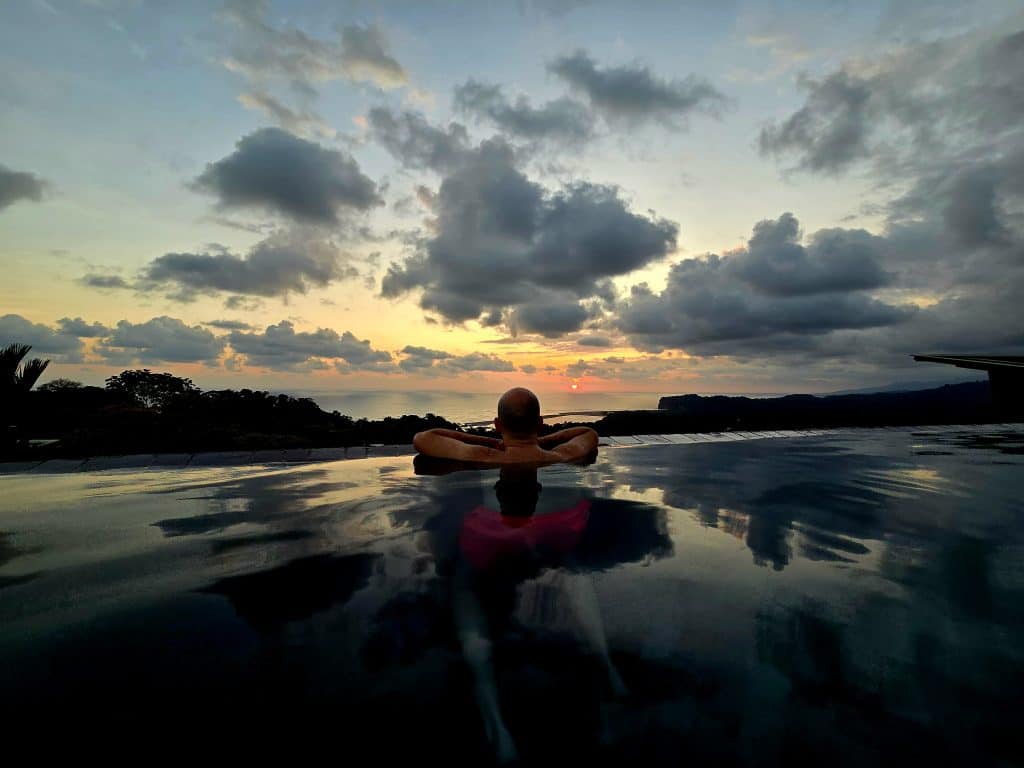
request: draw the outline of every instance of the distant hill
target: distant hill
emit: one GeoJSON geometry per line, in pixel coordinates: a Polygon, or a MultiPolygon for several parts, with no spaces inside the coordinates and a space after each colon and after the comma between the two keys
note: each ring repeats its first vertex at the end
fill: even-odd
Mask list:
{"type": "Polygon", "coordinates": [[[993,405],[989,384],[985,381],[940,386],[928,390],[819,396],[811,395],[792,395],[770,398],[686,395],[661,397],[658,411],[625,411],[610,414],[592,426],[602,435],[703,432],[707,431],[847,427],[905,426],[911,425],[997,422],[1021,415],[1001,411],[993,405]]]}
{"type": "Polygon", "coordinates": [[[959,382],[940,380],[897,382],[869,387],[831,391],[827,392],[816,393],[820,396],[885,393],[890,392],[909,392],[940,388],[944,386],[965,383],[974,383],[980,381],[987,381],[987,377],[983,374],[977,377],[967,378],[959,382]]]}

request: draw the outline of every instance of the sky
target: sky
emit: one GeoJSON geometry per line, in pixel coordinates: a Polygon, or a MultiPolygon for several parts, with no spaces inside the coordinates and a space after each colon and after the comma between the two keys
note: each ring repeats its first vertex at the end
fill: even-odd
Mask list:
{"type": "Polygon", "coordinates": [[[190,377],[202,388],[239,387],[314,391],[379,389],[487,392],[518,384],[551,391],[750,393],[839,390],[902,381],[964,379],[964,371],[911,362],[910,354],[932,352],[1024,353],[1024,4],[1017,2],[589,2],[582,0],[495,2],[158,2],[154,0],[7,0],[0,12],[0,344],[24,342],[52,363],[46,375],[97,384],[123,369],[144,367],[190,377]]]}

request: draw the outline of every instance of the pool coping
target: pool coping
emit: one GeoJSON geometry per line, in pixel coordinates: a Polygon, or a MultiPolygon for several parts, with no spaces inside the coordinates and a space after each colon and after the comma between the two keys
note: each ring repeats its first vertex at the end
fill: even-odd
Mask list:
{"type": "MultiPolygon", "coordinates": [[[[309,464],[346,460],[414,455],[415,451],[411,444],[323,448],[266,449],[262,450],[155,454],[138,454],[69,459],[52,459],[24,462],[0,462],[0,475],[39,475],[131,469],[206,468],[253,465],[309,464]]],[[[940,425],[876,427],[844,427],[828,429],[806,429],[602,436],[599,445],[603,448],[625,448],[655,445],[686,445],[777,438],[792,438],[833,435],[845,432],[886,431],[898,430],[925,433],[1024,431],[1024,423],[940,425]]]]}

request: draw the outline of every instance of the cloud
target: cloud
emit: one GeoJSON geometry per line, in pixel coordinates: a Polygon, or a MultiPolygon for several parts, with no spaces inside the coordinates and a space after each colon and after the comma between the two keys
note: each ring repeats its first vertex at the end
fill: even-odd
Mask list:
{"type": "Polygon", "coordinates": [[[80,317],[72,318],[64,317],[57,321],[57,325],[61,334],[82,338],[96,338],[106,336],[110,334],[112,330],[98,322],[88,323],[80,317]]]}
{"type": "Polygon", "coordinates": [[[49,187],[48,182],[29,172],[15,171],[5,166],[0,163],[0,211],[21,200],[40,202],[49,187]]]}
{"type": "Polygon", "coordinates": [[[368,116],[370,133],[378,143],[406,168],[417,169],[428,169],[440,172],[448,171],[458,166],[465,158],[469,147],[468,134],[464,126],[451,122],[446,130],[432,125],[419,113],[406,111],[396,116],[387,108],[379,107],[370,110],[368,116]]]}
{"type": "Polygon", "coordinates": [[[603,347],[609,347],[613,346],[613,342],[609,337],[598,335],[589,335],[577,338],[576,343],[582,346],[603,347]]]}
{"type": "Polygon", "coordinates": [[[161,316],[142,323],[135,323],[125,320],[119,321],[108,337],[104,338],[93,348],[109,364],[130,364],[137,361],[142,363],[175,362],[202,362],[210,365],[215,364],[225,347],[224,337],[219,337],[199,325],[189,326],[179,319],[161,316]]]}
{"type": "Polygon", "coordinates": [[[971,158],[968,148],[983,150],[983,155],[1004,154],[1008,144],[1016,144],[1021,132],[1020,118],[1024,107],[1024,89],[1018,76],[1024,63],[1024,31],[1005,32],[1005,25],[914,46],[904,46],[872,62],[851,60],[820,80],[803,76],[797,83],[807,94],[802,106],[782,121],[767,124],[760,133],[760,147],[764,154],[796,157],[799,169],[830,174],[840,172],[863,160],[875,159],[876,169],[904,175],[907,162],[917,167],[932,165],[937,157],[958,154],[963,161],[971,158]]]}
{"type": "Polygon", "coordinates": [[[790,213],[785,213],[777,221],[765,220],[756,224],[747,248],[739,251],[729,259],[728,266],[737,277],[763,293],[775,296],[795,296],[837,291],[847,291],[877,288],[891,283],[894,276],[881,268],[886,250],[885,240],[860,229],[829,229],[816,232],[807,247],[800,244],[799,221],[790,213]]]}
{"type": "Polygon", "coordinates": [[[473,371],[510,372],[516,370],[512,364],[496,355],[480,353],[472,353],[460,356],[444,351],[409,345],[402,350],[403,359],[399,363],[399,367],[406,372],[427,375],[453,375],[473,371]]]}
{"type": "Polygon", "coordinates": [[[27,344],[33,347],[29,356],[47,356],[63,362],[75,362],[80,361],[83,345],[77,335],[61,329],[56,330],[43,324],[34,323],[19,315],[7,314],[0,317],[0,347],[12,343],[27,344]]]}
{"type": "Polygon", "coordinates": [[[391,265],[382,281],[382,296],[395,298],[413,290],[420,290],[420,306],[453,323],[499,317],[503,308],[522,307],[522,313],[510,313],[520,328],[555,334],[578,329],[586,314],[577,301],[606,292],[605,278],[626,274],[661,259],[675,249],[677,228],[672,222],[632,213],[615,188],[580,181],[554,193],[531,181],[515,167],[513,150],[501,140],[490,140],[468,154],[463,163],[443,180],[435,202],[436,233],[401,263],[391,265]]]}
{"type": "Polygon", "coordinates": [[[867,290],[887,284],[892,279],[878,266],[877,257],[885,251],[884,241],[861,230],[823,230],[813,235],[807,248],[798,243],[799,222],[789,213],[776,220],[758,222],[747,247],[723,257],[712,254],[703,259],[685,259],[672,266],[665,290],[658,295],[642,284],[633,287],[630,297],[619,303],[616,324],[638,348],[656,351],[669,347],[704,354],[772,354],[797,350],[821,349],[816,338],[837,331],[887,327],[912,320],[917,307],[892,305],[866,294],[867,290]]]}
{"type": "Polygon", "coordinates": [[[552,339],[579,330],[588,317],[586,309],[570,294],[560,294],[550,293],[542,297],[535,298],[518,306],[512,314],[509,325],[513,334],[526,333],[536,333],[552,339]]]}
{"type": "Polygon", "coordinates": [[[360,82],[368,82],[385,89],[406,85],[409,79],[404,69],[388,51],[387,39],[383,31],[374,25],[352,25],[341,27],[338,40],[315,37],[296,27],[277,28],[266,21],[269,3],[246,0],[234,0],[228,3],[222,17],[238,32],[231,53],[223,62],[225,67],[256,81],[277,80],[291,84],[295,90],[307,95],[315,94],[314,83],[344,79],[360,82]]]}
{"type": "Polygon", "coordinates": [[[871,154],[868,139],[872,117],[869,102],[872,95],[866,83],[844,71],[839,71],[819,82],[802,76],[798,82],[809,94],[807,104],[780,124],[769,124],[760,131],[759,142],[761,153],[779,155],[794,151],[800,154],[800,167],[812,171],[835,172],[871,154]]]}
{"type": "Polygon", "coordinates": [[[655,356],[648,356],[629,358],[614,356],[608,356],[603,358],[586,360],[580,359],[566,366],[562,374],[569,378],[576,379],[586,377],[613,380],[623,380],[646,381],[664,378],[676,378],[685,371],[680,360],[655,356]]]}
{"type": "Polygon", "coordinates": [[[339,208],[364,211],[383,203],[374,182],[362,173],[357,162],[349,155],[297,137],[279,128],[262,128],[240,139],[234,152],[219,161],[207,164],[206,169],[192,184],[194,189],[216,195],[219,208],[254,208],[272,211],[302,222],[337,225],[339,208]]]}
{"type": "Polygon", "coordinates": [[[316,136],[327,138],[333,138],[337,135],[337,131],[328,125],[315,113],[309,110],[297,111],[290,108],[266,91],[255,89],[239,95],[238,101],[248,109],[260,111],[272,118],[275,122],[289,132],[311,137],[316,136]]]}
{"type": "Polygon", "coordinates": [[[233,350],[244,356],[249,364],[276,370],[291,370],[315,361],[329,360],[345,363],[342,367],[347,370],[391,370],[392,356],[387,352],[373,349],[368,340],[359,340],[349,330],[339,335],[335,330],[320,328],[313,332],[296,332],[291,321],[283,320],[277,324],[268,326],[262,333],[234,331],[227,337],[233,350]]]}
{"type": "Polygon", "coordinates": [[[262,308],[263,304],[262,300],[254,298],[237,295],[233,295],[227,297],[224,301],[224,306],[226,309],[237,310],[248,312],[253,312],[262,308]]]}
{"type": "Polygon", "coordinates": [[[562,98],[550,101],[538,107],[533,107],[527,97],[521,95],[513,102],[506,97],[500,86],[487,84],[471,79],[455,89],[454,103],[457,110],[492,122],[506,135],[529,141],[549,141],[561,144],[579,144],[589,139],[593,132],[593,117],[583,104],[568,98],[562,98]]]}
{"type": "Polygon", "coordinates": [[[521,13],[528,16],[537,15],[560,19],[578,9],[592,5],[597,0],[518,0],[517,5],[521,13]]]}
{"type": "Polygon", "coordinates": [[[190,300],[200,293],[226,292],[247,295],[284,297],[291,293],[305,293],[312,287],[323,287],[335,281],[357,277],[359,272],[343,260],[342,253],[334,241],[311,229],[297,227],[277,232],[255,244],[244,257],[225,250],[212,253],[168,253],[156,258],[141,271],[137,287],[144,290],[173,289],[172,297],[181,300],[190,300]]]}
{"type": "Polygon", "coordinates": [[[217,328],[223,330],[235,331],[236,330],[251,330],[255,327],[251,324],[243,321],[235,320],[219,319],[221,320],[212,320],[203,322],[205,325],[217,328]]]}
{"type": "MultiPolygon", "coordinates": [[[[1024,18],[1019,15],[994,26],[913,45],[904,44],[870,61],[850,59],[822,78],[799,81],[806,94],[802,106],[781,121],[767,125],[760,135],[763,153],[796,159],[796,167],[812,174],[833,175],[858,169],[880,190],[893,190],[895,196],[875,208],[887,217],[877,237],[860,231],[830,230],[819,233],[822,247],[840,243],[844,259],[821,261],[820,280],[827,272],[848,282],[859,277],[869,283],[884,270],[884,291],[893,296],[925,297],[927,301],[895,334],[866,331],[833,334],[825,348],[828,352],[853,354],[881,365],[909,352],[942,350],[1017,353],[1024,347],[1021,331],[1005,319],[1016,315],[1024,298],[1024,216],[1024,86],[1017,74],[1024,68],[1024,18]],[[859,264],[856,249],[864,249],[859,264]]],[[[813,259],[817,243],[810,243],[805,254],[813,259]]]]}
{"type": "Polygon", "coordinates": [[[453,356],[440,361],[436,366],[440,370],[455,374],[474,371],[489,372],[515,372],[515,366],[496,355],[481,353],[471,353],[460,356],[453,356]]]}
{"type": "Polygon", "coordinates": [[[80,278],[79,282],[85,286],[104,289],[126,289],[131,287],[130,284],[121,277],[116,275],[102,275],[93,273],[89,273],[80,278]]]}
{"type": "Polygon", "coordinates": [[[665,80],[657,77],[646,67],[638,65],[600,68],[586,51],[578,50],[572,54],[561,57],[549,63],[548,70],[568,83],[570,87],[586,96],[592,108],[611,122],[637,123],[650,120],[678,127],[691,113],[700,112],[714,115],[726,104],[726,98],[708,82],[693,75],[681,80],[665,80]]]}
{"type": "Polygon", "coordinates": [[[341,29],[341,45],[340,65],[348,78],[356,81],[371,82],[385,89],[407,85],[409,79],[406,72],[396,59],[387,52],[387,41],[383,31],[373,25],[348,25],[341,29]]]}
{"type": "Polygon", "coordinates": [[[401,351],[404,357],[399,363],[399,367],[406,372],[420,372],[432,368],[437,360],[441,360],[452,357],[451,353],[412,345],[408,345],[401,351]]]}

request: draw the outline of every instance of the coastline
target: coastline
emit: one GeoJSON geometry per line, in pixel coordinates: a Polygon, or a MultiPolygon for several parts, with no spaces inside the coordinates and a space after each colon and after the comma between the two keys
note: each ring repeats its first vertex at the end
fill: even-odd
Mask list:
{"type": "MultiPolygon", "coordinates": [[[[206,452],[191,454],[135,454],[67,459],[47,459],[18,462],[0,462],[0,477],[56,475],[70,473],[115,471],[119,470],[144,471],[253,467],[278,468],[334,462],[414,456],[416,452],[411,444],[358,446],[347,448],[331,448],[206,452]]],[[[674,444],[691,445],[769,439],[786,439],[840,435],[854,431],[874,430],[885,431],[911,429],[916,434],[969,434],[973,437],[993,438],[1004,437],[1009,433],[1024,435],[1024,421],[1018,422],[917,425],[878,427],[842,427],[830,429],[803,429],[601,436],[600,449],[615,449],[674,444]],[[988,427],[979,432],[978,427],[988,427]]],[[[1003,449],[1013,452],[1024,452],[1022,447],[1003,449]]]]}
{"type": "MultiPolygon", "coordinates": [[[[267,396],[241,409],[235,400],[225,401],[221,392],[211,401],[195,398],[160,409],[102,402],[50,416],[50,421],[26,419],[35,432],[27,431],[21,444],[4,453],[0,464],[39,464],[50,459],[82,463],[99,457],[224,455],[265,453],[282,461],[304,460],[313,451],[330,451],[338,458],[387,446],[410,446],[415,433],[438,426],[491,436],[495,434],[486,421],[463,426],[435,414],[389,417],[374,421],[352,419],[337,412],[327,413],[311,400],[267,396]],[[59,418],[73,425],[57,438],[59,418]]],[[[601,437],[745,433],[861,427],[897,427],[968,424],[997,424],[1014,422],[1019,414],[995,406],[987,382],[972,382],[916,391],[824,396],[796,395],[772,398],[685,395],[661,397],[660,409],[550,413],[541,434],[572,426],[585,425],[594,428],[601,437]]],[[[45,396],[38,405],[48,406],[45,396]]]]}

